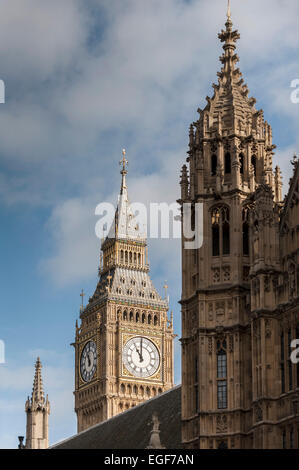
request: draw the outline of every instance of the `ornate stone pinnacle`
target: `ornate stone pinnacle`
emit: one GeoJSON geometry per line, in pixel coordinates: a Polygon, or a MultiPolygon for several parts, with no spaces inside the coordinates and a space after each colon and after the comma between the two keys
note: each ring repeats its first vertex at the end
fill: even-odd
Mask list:
{"type": "Polygon", "coordinates": [[[44,403],[44,393],[43,388],[42,377],[41,373],[42,365],[39,357],[38,356],[35,366],[35,374],[33,386],[32,397],[32,402],[42,404],[44,403]]]}

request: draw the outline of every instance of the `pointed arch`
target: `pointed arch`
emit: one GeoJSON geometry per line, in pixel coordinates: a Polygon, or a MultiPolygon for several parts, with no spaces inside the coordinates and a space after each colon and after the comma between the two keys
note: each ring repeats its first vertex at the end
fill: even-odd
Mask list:
{"type": "Polygon", "coordinates": [[[252,155],[251,160],[251,164],[253,168],[255,178],[257,175],[257,159],[255,155],[252,155]]]}
{"type": "Polygon", "coordinates": [[[225,155],[225,174],[231,174],[231,155],[228,151],[225,155]]]}
{"type": "Polygon", "coordinates": [[[242,236],[243,252],[243,256],[249,256],[249,212],[248,208],[244,208],[242,212],[242,236]]]}
{"type": "Polygon", "coordinates": [[[242,153],[241,152],[239,156],[240,168],[240,172],[243,176],[244,172],[244,154],[242,153]]]}
{"type": "Polygon", "coordinates": [[[218,161],[217,156],[218,155],[214,154],[211,157],[211,176],[216,176],[218,161]]]}

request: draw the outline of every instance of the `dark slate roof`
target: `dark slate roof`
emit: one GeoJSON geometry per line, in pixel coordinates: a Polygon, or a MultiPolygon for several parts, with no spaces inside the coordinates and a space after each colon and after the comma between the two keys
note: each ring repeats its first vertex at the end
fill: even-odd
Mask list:
{"type": "Polygon", "coordinates": [[[181,441],[181,386],[177,386],[171,390],[149,400],[108,420],[94,426],[74,436],[51,447],[55,449],[145,449],[149,446],[151,430],[153,429],[152,419],[153,414],[157,412],[160,423],[160,436],[162,446],[168,449],[178,449],[182,448],[181,441]]]}

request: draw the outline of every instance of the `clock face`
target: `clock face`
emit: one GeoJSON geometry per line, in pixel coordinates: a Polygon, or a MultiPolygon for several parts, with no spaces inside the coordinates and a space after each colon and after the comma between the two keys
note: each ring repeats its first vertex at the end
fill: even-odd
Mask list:
{"type": "Polygon", "coordinates": [[[87,382],[91,381],[95,374],[97,366],[97,350],[96,343],[93,341],[89,341],[84,347],[83,351],[82,352],[80,362],[80,366],[81,376],[84,381],[87,382]]]}
{"type": "Polygon", "coordinates": [[[149,377],[155,374],[159,368],[160,362],[160,355],[158,349],[152,341],[147,338],[143,337],[136,337],[129,340],[124,347],[123,352],[123,362],[129,372],[133,374],[135,377],[144,378],[149,377]]]}

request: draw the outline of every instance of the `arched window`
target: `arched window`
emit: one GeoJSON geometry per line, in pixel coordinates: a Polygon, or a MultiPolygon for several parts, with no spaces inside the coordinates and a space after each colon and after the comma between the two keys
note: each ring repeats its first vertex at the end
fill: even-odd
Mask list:
{"type": "Polygon", "coordinates": [[[218,208],[212,211],[212,252],[213,256],[219,256],[220,254],[220,228],[219,224],[220,220],[220,212],[218,208]]]}
{"type": "Polygon", "coordinates": [[[196,414],[199,410],[199,376],[198,359],[199,358],[195,357],[194,364],[194,410],[196,414]]]}
{"type": "Polygon", "coordinates": [[[229,217],[230,219],[229,209],[225,207],[222,210],[222,230],[223,250],[223,255],[229,255],[230,253],[230,223],[229,217]]]}
{"type": "Polygon", "coordinates": [[[136,314],[136,322],[138,323],[140,320],[140,315],[138,311],[136,314]]]}
{"type": "Polygon", "coordinates": [[[133,392],[136,396],[138,393],[138,389],[136,385],[134,385],[133,392]]]}
{"type": "Polygon", "coordinates": [[[157,326],[158,324],[158,319],[156,315],[154,317],[154,325],[157,326]]]}
{"type": "Polygon", "coordinates": [[[211,176],[216,176],[217,168],[217,155],[213,154],[211,158],[211,176]]]}
{"type": "Polygon", "coordinates": [[[142,322],[144,325],[146,318],[146,316],[144,312],[142,315],[142,322]]]}
{"type": "Polygon", "coordinates": [[[129,383],[127,386],[127,391],[129,395],[131,395],[132,389],[131,385],[129,383]]]}
{"type": "Polygon", "coordinates": [[[130,252],[129,255],[129,261],[131,265],[132,263],[132,255],[133,257],[132,252],[130,252]]]}
{"type": "Polygon", "coordinates": [[[123,313],[123,320],[127,321],[128,317],[128,315],[126,309],[123,313]]]}
{"type": "Polygon", "coordinates": [[[143,396],[144,394],[144,388],[142,385],[140,388],[140,395],[143,396]]]}
{"type": "Polygon", "coordinates": [[[151,315],[148,315],[148,324],[151,324],[152,319],[151,315]]]}
{"type": "Polygon", "coordinates": [[[149,398],[150,394],[150,389],[148,386],[146,389],[146,394],[149,398]]]}
{"type": "Polygon", "coordinates": [[[157,393],[156,388],[153,388],[152,390],[153,396],[156,396],[157,393]]]}
{"type": "Polygon", "coordinates": [[[281,393],[285,393],[285,388],[286,390],[285,383],[285,348],[284,331],[282,331],[280,337],[280,363],[281,383],[281,393]]]}
{"type": "Polygon", "coordinates": [[[128,253],[129,252],[125,251],[125,263],[128,263],[128,253]]]}
{"type": "Polygon", "coordinates": [[[230,254],[230,212],[228,207],[224,206],[213,209],[212,214],[212,255],[215,256],[226,255],[230,254]]]}
{"type": "Polygon", "coordinates": [[[121,250],[120,255],[121,263],[125,262],[124,261],[124,254],[123,250],[121,250]]]}
{"type": "Polygon", "coordinates": [[[137,255],[135,251],[134,253],[134,264],[138,263],[137,262],[137,255]]]}
{"type": "Polygon", "coordinates": [[[141,255],[139,252],[138,257],[138,265],[142,264],[141,263],[141,255]]]}
{"type": "Polygon", "coordinates": [[[251,158],[251,162],[253,169],[255,177],[256,177],[257,173],[257,160],[255,155],[254,154],[251,158]]]}
{"type": "Polygon", "coordinates": [[[227,409],[227,364],[226,343],[224,340],[222,343],[218,340],[217,347],[217,405],[218,409],[227,409]]]}
{"type": "Polygon", "coordinates": [[[123,384],[121,384],[121,393],[124,394],[125,394],[125,385],[123,384]]]}
{"type": "Polygon", "coordinates": [[[243,176],[244,172],[244,155],[242,152],[239,156],[240,166],[240,172],[243,176]]]}
{"type": "Polygon", "coordinates": [[[249,223],[248,219],[249,215],[248,208],[245,208],[242,213],[242,228],[243,248],[243,256],[249,256],[249,223]]]}
{"type": "Polygon", "coordinates": [[[130,311],[130,321],[133,321],[134,320],[134,316],[133,311],[130,311]]]}
{"type": "Polygon", "coordinates": [[[225,174],[231,174],[231,155],[230,153],[226,153],[225,156],[225,174]]]}

